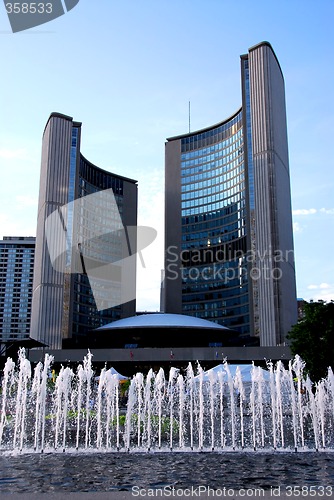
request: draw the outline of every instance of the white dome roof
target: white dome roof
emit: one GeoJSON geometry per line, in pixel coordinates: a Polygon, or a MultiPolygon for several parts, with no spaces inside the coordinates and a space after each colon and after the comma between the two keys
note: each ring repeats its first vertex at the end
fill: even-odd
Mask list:
{"type": "Polygon", "coordinates": [[[229,330],[228,328],[213,322],[191,316],[179,314],[159,313],[152,313],[150,314],[143,314],[126,318],[110,323],[98,328],[97,331],[131,328],[188,328],[211,329],[229,330]]]}

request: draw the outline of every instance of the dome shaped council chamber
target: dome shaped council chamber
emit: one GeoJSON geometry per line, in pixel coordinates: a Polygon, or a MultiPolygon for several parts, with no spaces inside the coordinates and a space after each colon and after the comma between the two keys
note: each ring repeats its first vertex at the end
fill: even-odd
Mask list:
{"type": "Polygon", "coordinates": [[[116,321],[103,326],[91,332],[91,340],[95,348],[144,348],[148,347],[152,348],[159,347],[214,347],[240,345],[240,339],[238,333],[228,328],[216,323],[195,317],[179,314],[155,313],[148,313],[127,318],[116,321]]]}

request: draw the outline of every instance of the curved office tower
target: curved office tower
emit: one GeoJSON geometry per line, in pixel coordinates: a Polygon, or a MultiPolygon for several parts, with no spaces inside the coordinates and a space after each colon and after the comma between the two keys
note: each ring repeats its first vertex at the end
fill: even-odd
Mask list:
{"type": "Polygon", "coordinates": [[[261,345],[274,346],[283,343],[290,328],[297,320],[296,292],[294,260],[284,81],[281,69],[270,43],[264,42],[249,49],[249,53],[241,57],[242,107],[231,117],[211,127],[195,132],[167,139],[166,145],[165,216],[165,252],[164,311],[171,313],[183,313],[211,320],[239,331],[242,337],[258,337],[261,345]]]}
{"type": "MultiPolygon", "coordinates": [[[[116,262],[127,256],[120,233],[122,228],[137,227],[137,185],[136,181],[102,170],[85,159],[80,152],[81,123],[74,122],[72,118],[58,113],[52,113],[46,125],[43,138],[34,277],[31,329],[31,336],[45,343],[51,348],[59,349],[63,346],[82,344],[88,332],[111,321],[135,314],[135,294],[124,304],[121,300],[121,283],[119,279],[109,279],[107,270],[116,262]],[[102,270],[98,279],[96,270],[102,270]]],[[[131,269],[131,280],[135,287],[135,264],[131,269]]],[[[132,240],[132,252],[136,253],[136,242],[132,240]]]]}

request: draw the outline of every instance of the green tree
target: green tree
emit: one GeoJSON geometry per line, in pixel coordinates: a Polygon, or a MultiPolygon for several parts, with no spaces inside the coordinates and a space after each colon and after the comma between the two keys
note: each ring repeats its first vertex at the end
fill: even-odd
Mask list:
{"type": "Polygon", "coordinates": [[[304,317],[297,324],[293,326],[288,336],[290,347],[293,355],[299,354],[306,364],[305,368],[312,381],[316,382],[327,375],[327,370],[330,365],[334,370],[334,302],[332,301],[327,303],[322,300],[317,302],[305,302],[304,307],[304,317]]]}

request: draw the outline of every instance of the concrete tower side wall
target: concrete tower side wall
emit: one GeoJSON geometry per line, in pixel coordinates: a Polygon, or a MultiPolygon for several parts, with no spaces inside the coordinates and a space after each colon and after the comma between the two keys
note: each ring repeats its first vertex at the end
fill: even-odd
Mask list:
{"type": "Polygon", "coordinates": [[[51,116],[48,122],[43,136],[40,183],[37,229],[32,308],[31,331],[31,337],[56,348],[62,348],[62,325],[64,274],[54,270],[51,263],[46,242],[45,229],[45,221],[50,214],[68,201],[68,194],[67,190],[69,175],[72,123],[71,119],[51,116]]]}
{"type": "Polygon", "coordinates": [[[286,105],[284,83],[279,66],[275,58],[270,57],[270,68],[272,93],[275,98],[272,101],[272,112],[273,116],[272,125],[275,158],[275,185],[276,193],[277,247],[280,251],[276,258],[275,265],[280,271],[281,278],[278,282],[279,292],[279,302],[278,306],[279,322],[279,343],[284,343],[291,326],[297,322],[297,299],[295,269],[291,196],[287,130],[286,105]]]}
{"type": "MultiPolygon", "coordinates": [[[[123,189],[123,195],[126,202],[123,206],[123,223],[124,227],[131,227],[129,228],[137,227],[137,221],[138,189],[137,184],[129,182],[124,180],[123,189]]],[[[135,315],[136,311],[136,299],[122,304],[122,317],[131,317],[135,315]]],[[[137,240],[136,233],[131,230],[127,233],[130,240],[131,255],[136,254],[137,252],[137,240]]],[[[136,262],[134,262],[132,272],[133,279],[131,281],[135,294],[136,286],[136,262]]],[[[129,255],[124,254],[124,259],[129,255]]],[[[125,251],[126,247],[122,250],[125,251]]],[[[139,261],[138,260],[140,266],[140,259],[139,261]]]]}
{"type": "Polygon", "coordinates": [[[165,312],[180,314],[182,311],[182,283],[180,270],[181,266],[181,250],[178,246],[182,240],[181,227],[182,220],[181,213],[181,183],[180,166],[181,140],[174,140],[166,143],[165,152],[165,163],[168,167],[165,172],[165,298],[165,305],[164,303],[165,312]]]}
{"type": "Polygon", "coordinates": [[[293,250],[290,186],[285,104],[284,81],[278,62],[270,46],[265,43],[250,51],[249,57],[250,67],[250,83],[251,101],[253,162],[254,168],[256,215],[256,250],[258,258],[259,278],[258,282],[259,296],[259,316],[261,345],[271,346],[283,343],[291,325],[296,321],[296,298],[293,250]]]}

